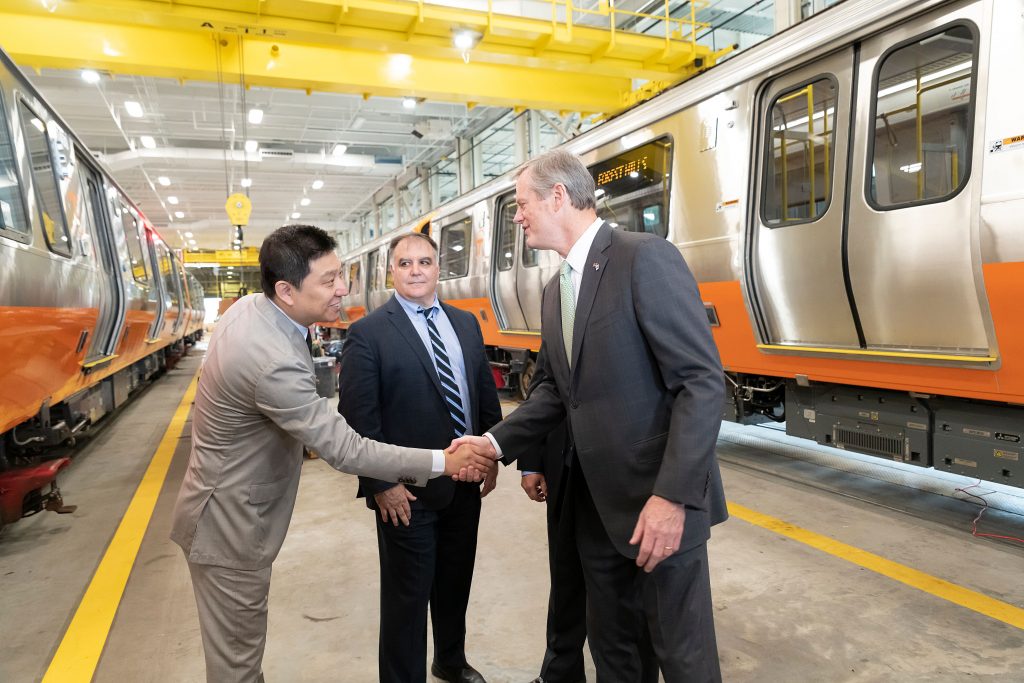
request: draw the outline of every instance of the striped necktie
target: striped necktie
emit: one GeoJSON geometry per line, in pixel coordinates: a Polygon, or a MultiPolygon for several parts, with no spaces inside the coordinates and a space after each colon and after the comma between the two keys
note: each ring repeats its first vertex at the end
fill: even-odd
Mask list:
{"type": "Polygon", "coordinates": [[[562,331],[566,357],[571,367],[572,357],[573,331],[576,305],[574,288],[571,276],[572,269],[568,261],[563,261],[561,266],[560,281],[560,300],[562,331]]]}
{"type": "Polygon", "coordinates": [[[446,349],[432,315],[434,308],[418,310],[425,316],[436,368],[448,410],[452,418],[455,436],[459,437],[464,435],[467,431],[465,414],[460,392],[446,349]]]}

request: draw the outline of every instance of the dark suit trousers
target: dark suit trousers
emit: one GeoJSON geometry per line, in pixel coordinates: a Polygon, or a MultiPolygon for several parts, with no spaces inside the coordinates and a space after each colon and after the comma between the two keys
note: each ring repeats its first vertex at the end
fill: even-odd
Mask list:
{"type": "Polygon", "coordinates": [[[577,460],[574,456],[568,486],[576,521],[577,544],[586,582],[590,646],[597,671],[598,683],[656,682],[659,667],[666,683],[700,683],[721,681],[721,676],[714,628],[706,543],[663,560],[649,575],[615,549],[604,528],[577,460]]]}
{"type": "MultiPolygon", "coordinates": [[[[546,628],[547,646],[540,674],[546,683],[577,683],[585,680],[583,649],[586,639],[586,593],[583,571],[576,545],[573,509],[565,504],[566,486],[559,486],[556,499],[547,501],[547,523],[550,581],[550,588],[546,628]]],[[[565,482],[568,472],[568,467],[562,474],[561,482],[565,482]]]]}
{"type": "Polygon", "coordinates": [[[381,577],[379,657],[379,674],[381,683],[423,683],[426,679],[426,626],[428,602],[432,619],[435,661],[443,667],[458,670],[466,664],[465,653],[466,614],[475,559],[479,518],[481,505],[478,485],[459,484],[450,504],[439,510],[413,508],[409,527],[384,523],[376,512],[381,577]]]}

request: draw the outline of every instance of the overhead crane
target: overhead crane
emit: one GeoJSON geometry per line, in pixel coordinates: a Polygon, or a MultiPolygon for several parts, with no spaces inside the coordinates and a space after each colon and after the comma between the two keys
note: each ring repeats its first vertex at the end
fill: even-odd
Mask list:
{"type": "Polygon", "coordinates": [[[691,2],[681,18],[672,16],[674,2],[650,3],[661,12],[630,12],[604,0],[579,5],[569,0],[526,0],[514,3],[485,0],[471,3],[413,0],[199,0],[187,4],[149,0],[0,0],[0,43],[20,65],[36,68],[89,68],[110,73],[211,81],[243,78],[246,85],[361,94],[365,96],[405,96],[460,103],[611,115],[713,65],[727,50],[714,51],[697,43],[697,33],[707,26],[696,20],[695,8],[704,2],[691,2]],[[452,37],[460,32],[471,37],[457,48],[452,37]],[[635,32],[640,28],[659,31],[660,35],[635,32]]]}

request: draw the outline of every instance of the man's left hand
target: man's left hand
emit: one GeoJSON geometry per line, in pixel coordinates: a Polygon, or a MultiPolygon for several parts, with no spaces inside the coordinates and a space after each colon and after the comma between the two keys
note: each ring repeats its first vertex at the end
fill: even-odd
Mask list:
{"type": "Polygon", "coordinates": [[[685,523],[685,511],[684,506],[652,494],[641,512],[632,537],[629,542],[632,546],[639,544],[639,552],[635,563],[649,573],[663,560],[678,551],[685,523]]]}

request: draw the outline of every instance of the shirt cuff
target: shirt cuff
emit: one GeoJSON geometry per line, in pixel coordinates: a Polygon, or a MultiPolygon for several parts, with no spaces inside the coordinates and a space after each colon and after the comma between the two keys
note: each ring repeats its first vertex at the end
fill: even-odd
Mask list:
{"type": "Polygon", "coordinates": [[[444,473],[446,465],[444,451],[442,450],[433,450],[432,452],[433,460],[430,478],[436,478],[444,473]]]}
{"type": "Polygon", "coordinates": [[[527,471],[523,470],[525,471],[521,471],[521,475],[524,476],[524,477],[528,475],[539,474],[539,472],[533,471],[527,471]]]}
{"type": "Polygon", "coordinates": [[[489,440],[495,451],[497,455],[497,459],[502,459],[503,455],[502,449],[493,436],[490,432],[485,432],[484,436],[489,440]]]}

